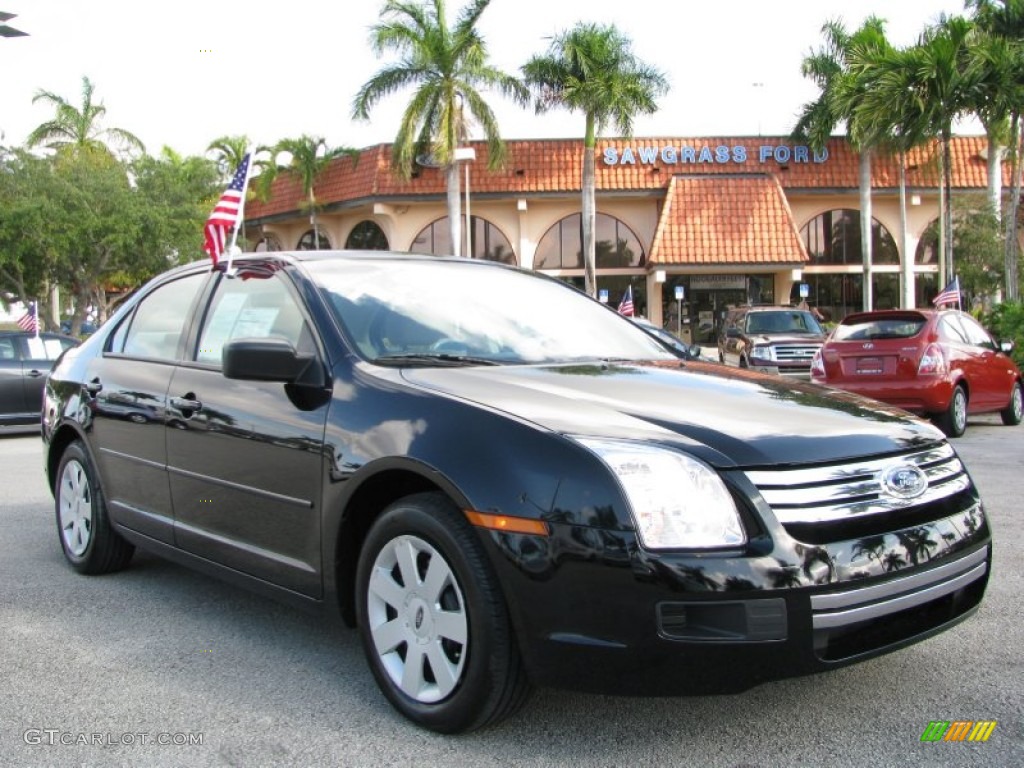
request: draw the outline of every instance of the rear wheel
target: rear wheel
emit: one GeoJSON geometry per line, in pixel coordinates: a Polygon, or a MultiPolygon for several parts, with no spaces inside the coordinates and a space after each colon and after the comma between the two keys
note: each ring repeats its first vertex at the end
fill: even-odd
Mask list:
{"type": "Polygon", "coordinates": [[[512,713],[524,702],[529,689],[497,579],[473,528],[444,495],[424,492],[395,502],[375,521],[368,534],[360,556],[357,575],[357,617],[364,650],[377,683],[387,698],[401,713],[419,725],[443,733],[463,732],[494,723],[512,713]]]}
{"type": "Polygon", "coordinates": [[[96,471],[89,456],[80,442],[73,442],[65,450],[58,469],[55,493],[56,520],[61,543],[66,559],[75,569],[88,574],[100,574],[124,569],[134,553],[134,547],[120,536],[111,526],[96,471]]]}
{"type": "Polygon", "coordinates": [[[966,429],[968,399],[966,391],[962,385],[958,384],[954,388],[949,405],[946,411],[935,418],[936,425],[949,437],[959,437],[963,435],[966,429]]]}
{"type": "Polygon", "coordinates": [[[1024,410],[1024,393],[1022,393],[1022,384],[1018,381],[1014,385],[1010,400],[1008,406],[1000,412],[1003,424],[1010,426],[1020,424],[1024,410]]]}

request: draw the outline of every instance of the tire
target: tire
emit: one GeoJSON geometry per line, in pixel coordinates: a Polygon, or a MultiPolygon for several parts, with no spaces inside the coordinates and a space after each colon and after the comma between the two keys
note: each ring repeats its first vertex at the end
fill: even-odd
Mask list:
{"type": "Polygon", "coordinates": [[[455,506],[441,494],[425,493],[409,496],[390,505],[373,524],[364,543],[358,563],[356,605],[359,630],[367,660],[380,689],[396,709],[419,726],[442,733],[465,732],[498,722],[518,709],[526,699],[530,689],[517,648],[508,613],[497,579],[474,529],[455,506]]]}
{"type": "Polygon", "coordinates": [[[968,397],[965,388],[959,384],[954,387],[948,409],[935,417],[935,424],[949,437],[961,437],[966,430],[968,397]]]}
{"type": "Polygon", "coordinates": [[[76,441],[68,445],[63,454],[58,469],[54,495],[58,534],[65,557],[72,567],[84,574],[102,574],[120,570],[127,566],[135,549],[113,529],[108,516],[102,491],[94,465],[81,443],[76,441]]]}
{"type": "Polygon", "coordinates": [[[1024,412],[1024,393],[1021,382],[1017,381],[1014,385],[1008,406],[1000,412],[1001,419],[1004,425],[1011,426],[1017,425],[1021,423],[1024,412]]]}

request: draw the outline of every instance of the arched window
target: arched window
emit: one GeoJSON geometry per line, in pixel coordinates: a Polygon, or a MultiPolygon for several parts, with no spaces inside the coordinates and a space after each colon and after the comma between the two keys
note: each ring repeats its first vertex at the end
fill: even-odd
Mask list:
{"type": "MultiPolygon", "coordinates": [[[[301,236],[295,250],[317,250],[317,233],[310,229],[301,236]]],[[[326,234],[321,229],[318,234],[319,250],[328,250],[332,248],[330,241],[326,234]]]]}
{"type": "MultiPolygon", "coordinates": [[[[860,212],[852,209],[835,209],[823,213],[811,220],[800,232],[811,258],[810,265],[856,265],[862,263],[860,222],[860,212]]],[[[895,241],[888,230],[874,218],[872,224],[873,241],[872,246],[872,258],[875,265],[899,264],[899,256],[895,241]]]]}
{"type": "Polygon", "coordinates": [[[382,229],[374,222],[370,220],[364,220],[357,224],[350,233],[345,244],[345,249],[364,250],[389,250],[389,243],[382,229]]]}
{"type": "Polygon", "coordinates": [[[256,243],[255,252],[259,253],[263,252],[278,251],[282,250],[280,242],[276,236],[272,234],[266,234],[256,243]]]}
{"type": "MultiPolygon", "coordinates": [[[[639,267],[646,263],[646,254],[637,236],[625,223],[610,215],[598,213],[596,217],[596,267],[600,269],[639,267]]],[[[539,242],[533,264],[536,269],[583,269],[582,253],[581,214],[577,213],[563,218],[549,229],[539,242]]]]}
{"type": "Polygon", "coordinates": [[[939,220],[935,219],[927,227],[919,240],[915,256],[915,264],[923,264],[933,265],[938,263],[938,240],[939,220]]]}
{"type": "MultiPolygon", "coordinates": [[[[495,226],[481,217],[471,216],[472,232],[472,254],[467,254],[465,232],[463,227],[463,245],[462,252],[475,258],[517,265],[517,260],[510,243],[503,233],[495,226]]],[[[422,230],[413,241],[410,252],[437,255],[449,255],[453,253],[449,228],[449,220],[446,216],[436,220],[422,230]]]]}

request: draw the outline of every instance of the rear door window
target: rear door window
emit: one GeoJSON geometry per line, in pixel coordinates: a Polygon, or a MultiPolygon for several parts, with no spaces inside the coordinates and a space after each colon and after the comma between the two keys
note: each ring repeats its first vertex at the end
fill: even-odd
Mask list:
{"type": "Polygon", "coordinates": [[[134,313],[126,318],[113,335],[109,351],[129,356],[171,361],[177,360],[180,341],[187,328],[192,306],[207,277],[207,273],[199,273],[174,280],[161,286],[141,300],[134,313]]]}

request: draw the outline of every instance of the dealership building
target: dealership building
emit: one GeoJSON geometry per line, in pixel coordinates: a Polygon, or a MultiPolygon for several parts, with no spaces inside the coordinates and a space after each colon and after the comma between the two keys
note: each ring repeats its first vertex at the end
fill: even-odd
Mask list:
{"type": "MultiPolygon", "coordinates": [[[[859,156],[843,138],[834,138],[821,153],[782,137],[739,137],[731,138],[638,138],[599,140],[596,150],[597,286],[602,297],[614,305],[630,285],[639,312],[696,342],[708,343],[727,307],[750,303],[795,303],[804,299],[835,319],[862,307],[866,275],[870,275],[872,308],[900,307],[904,280],[911,280],[915,306],[926,306],[942,287],[935,225],[940,209],[938,145],[929,145],[909,153],[906,172],[907,227],[905,253],[900,238],[899,170],[896,157],[882,154],[872,160],[873,261],[867,271],[862,263],[858,178],[859,156]]],[[[388,249],[441,255],[453,253],[447,217],[445,169],[419,164],[410,179],[403,179],[391,169],[391,144],[363,148],[357,160],[338,158],[315,182],[318,236],[313,230],[303,191],[294,177],[278,177],[267,200],[247,203],[246,236],[257,250],[307,249],[320,248],[388,249]]],[[[535,270],[583,286],[580,221],[583,146],[581,140],[512,140],[502,169],[488,171],[486,144],[472,143],[461,153],[462,215],[468,214],[471,227],[464,227],[460,253],[535,270]]],[[[982,204],[987,186],[986,138],[978,136],[955,137],[952,146],[952,197],[982,204]]],[[[1011,173],[1004,163],[1003,194],[1008,194],[1011,173]]]]}

